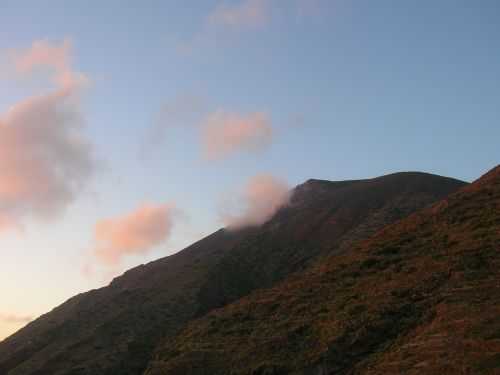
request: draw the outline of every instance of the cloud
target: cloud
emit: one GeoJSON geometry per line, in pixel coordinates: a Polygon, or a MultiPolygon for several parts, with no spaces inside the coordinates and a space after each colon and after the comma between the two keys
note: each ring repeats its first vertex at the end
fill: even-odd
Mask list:
{"type": "Polygon", "coordinates": [[[238,45],[235,38],[246,32],[264,31],[271,24],[282,26],[288,25],[293,21],[317,21],[318,15],[322,17],[329,12],[327,5],[331,5],[332,1],[322,0],[241,0],[231,2],[227,0],[218,3],[206,16],[199,30],[186,40],[177,40],[177,51],[183,55],[192,55],[208,49],[238,45]]]}
{"type": "Polygon", "coordinates": [[[217,111],[209,114],[203,122],[202,137],[203,150],[205,158],[212,160],[218,160],[240,151],[259,151],[269,146],[272,140],[273,133],[270,119],[264,112],[256,112],[245,115],[223,111],[217,111]]]}
{"type": "Polygon", "coordinates": [[[140,156],[147,156],[164,145],[166,139],[172,136],[171,129],[182,129],[193,128],[198,125],[205,111],[206,104],[205,99],[199,96],[185,94],[177,96],[171,100],[164,103],[152,126],[148,130],[145,141],[141,146],[140,152],[140,156]]]}
{"type": "Polygon", "coordinates": [[[85,187],[94,170],[95,164],[91,145],[81,132],[84,120],[79,108],[79,93],[83,83],[83,75],[73,72],[68,66],[67,47],[64,43],[60,50],[48,49],[45,42],[39,44],[35,42],[31,49],[16,54],[19,72],[28,72],[40,65],[53,66],[57,88],[46,94],[31,97],[14,105],[5,113],[0,115],[0,229],[19,226],[22,219],[28,216],[43,218],[51,218],[61,213],[85,187]]]}
{"type": "Polygon", "coordinates": [[[177,41],[177,50],[180,54],[189,56],[209,49],[216,49],[223,45],[232,44],[235,35],[241,32],[260,30],[264,29],[270,22],[272,18],[272,6],[273,0],[242,0],[239,2],[230,4],[227,2],[218,3],[204,18],[199,30],[186,40],[181,40],[177,41]]]}
{"type": "Polygon", "coordinates": [[[87,77],[80,73],[74,72],[71,67],[72,57],[72,42],[68,39],[66,39],[58,45],[47,40],[39,40],[32,43],[31,47],[24,49],[11,50],[10,53],[11,60],[18,75],[25,76],[29,76],[35,72],[40,70],[47,69],[56,85],[68,89],[73,89],[77,86],[81,86],[88,82],[87,77]]]}
{"type": "Polygon", "coordinates": [[[53,44],[46,40],[42,40],[34,41],[31,47],[25,50],[15,50],[11,52],[15,67],[18,72],[24,74],[31,73],[35,68],[43,66],[52,68],[60,72],[69,70],[70,64],[71,43],[67,38],[59,45],[53,44]]]}
{"type": "Polygon", "coordinates": [[[0,321],[10,324],[25,324],[33,320],[33,316],[28,316],[12,314],[0,313],[0,321]]]}
{"type": "Polygon", "coordinates": [[[240,192],[236,194],[234,202],[225,202],[222,212],[221,218],[225,225],[230,229],[237,229],[250,226],[257,226],[262,224],[269,220],[278,210],[289,202],[291,191],[287,183],[277,178],[270,175],[263,174],[252,177],[240,192]]]}
{"type": "Polygon", "coordinates": [[[319,15],[326,10],[327,1],[323,0],[290,0],[286,2],[282,2],[277,0],[243,0],[238,3],[229,5],[226,3],[218,4],[208,15],[206,19],[206,26],[227,29],[236,29],[243,30],[261,28],[275,20],[276,16],[280,15],[287,19],[294,15],[300,19],[307,19],[319,15]]]}
{"type": "Polygon", "coordinates": [[[220,4],[208,15],[207,20],[209,25],[233,28],[253,28],[265,25],[270,19],[270,0],[245,0],[240,3],[235,5],[220,4]]]}
{"type": "Polygon", "coordinates": [[[139,158],[147,157],[164,146],[167,139],[172,140],[176,137],[192,134],[193,131],[199,133],[203,158],[207,160],[220,160],[242,151],[249,152],[257,152],[266,148],[271,144],[273,137],[273,128],[269,115],[264,112],[257,112],[242,114],[225,110],[209,111],[210,104],[206,98],[190,94],[192,95],[180,95],[165,103],[160,110],[156,120],[146,132],[144,141],[140,143],[139,158]]]}
{"type": "Polygon", "coordinates": [[[95,225],[95,234],[96,246],[94,250],[94,255],[103,263],[107,265],[117,265],[123,257],[129,255],[139,255],[148,253],[154,247],[163,243],[169,238],[177,213],[173,205],[169,204],[158,205],[146,204],[141,206],[134,211],[123,216],[101,220],[95,225]]]}

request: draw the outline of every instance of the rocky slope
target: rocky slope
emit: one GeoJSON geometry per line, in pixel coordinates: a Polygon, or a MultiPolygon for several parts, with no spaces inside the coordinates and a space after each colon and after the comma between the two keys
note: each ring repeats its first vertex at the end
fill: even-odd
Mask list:
{"type": "Polygon", "coordinates": [[[116,279],[107,287],[76,296],[0,343],[0,374],[17,375],[104,375],[108,374],[137,375],[144,371],[157,344],[173,337],[191,320],[236,300],[259,288],[269,287],[291,274],[302,270],[319,259],[328,255],[348,253],[354,243],[369,236],[382,227],[446,196],[464,185],[462,181],[421,173],[399,173],[374,179],[338,182],[311,180],[296,188],[290,205],[277,213],[274,218],[261,227],[235,232],[220,230],[175,255],[133,269],[116,279]]]}
{"type": "Polygon", "coordinates": [[[174,374],[364,374],[500,374],[500,165],[474,183],[447,198],[384,229],[372,237],[353,246],[351,251],[327,259],[302,273],[294,274],[273,288],[256,291],[248,296],[192,322],[175,338],[165,341],[145,375],[174,374]]]}

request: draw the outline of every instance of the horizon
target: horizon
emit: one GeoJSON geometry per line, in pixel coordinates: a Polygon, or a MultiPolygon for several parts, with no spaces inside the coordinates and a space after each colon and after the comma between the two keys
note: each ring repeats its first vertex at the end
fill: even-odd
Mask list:
{"type": "Polygon", "coordinates": [[[112,0],[99,3],[30,0],[22,5],[7,0],[0,17],[5,30],[0,37],[0,244],[3,252],[0,268],[0,341],[33,319],[49,311],[76,294],[103,286],[126,270],[172,254],[223,227],[242,227],[262,224],[289,199],[289,189],[310,179],[337,181],[371,178],[406,171],[430,173],[471,182],[499,164],[500,115],[500,3],[488,0],[473,4],[448,0],[425,1],[414,4],[385,0],[375,3],[340,0],[291,0],[285,4],[272,0],[204,0],[189,8],[180,2],[151,1],[148,5],[112,0]]]}

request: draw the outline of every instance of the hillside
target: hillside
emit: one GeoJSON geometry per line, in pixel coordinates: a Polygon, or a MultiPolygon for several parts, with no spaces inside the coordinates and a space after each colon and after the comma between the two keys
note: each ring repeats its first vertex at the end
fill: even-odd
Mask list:
{"type": "Polygon", "coordinates": [[[189,324],[176,338],[164,341],[146,375],[169,374],[371,374],[499,374],[500,368],[500,165],[472,184],[443,200],[379,231],[376,235],[353,246],[351,251],[332,257],[302,273],[293,275],[273,288],[257,291],[242,299],[189,324]]]}
{"type": "Polygon", "coordinates": [[[17,375],[104,375],[109,374],[134,375],[141,374],[146,367],[158,342],[171,338],[191,320],[236,300],[259,288],[270,287],[292,273],[301,271],[317,260],[333,254],[346,254],[353,244],[389,224],[448,195],[464,185],[461,181],[423,173],[398,173],[369,180],[335,182],[311,180],[295,189],[291,204],[281,210],[267,223],[261,227],[235,232],[220,230],[176,254],[130,270],[106,287],[76,296],[0,343],[0,374],[17,375]]]}

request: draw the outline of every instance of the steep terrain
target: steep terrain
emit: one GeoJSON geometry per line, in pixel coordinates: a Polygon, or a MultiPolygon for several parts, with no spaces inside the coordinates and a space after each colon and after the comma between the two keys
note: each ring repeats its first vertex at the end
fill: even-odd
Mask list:
{"type": "Polygon", "coordinates": [[[433,205],[381,230],[371,238],[354,245],[351,251],[331,257],[301,273],[294,274],[273,288],[255,291],[250,295],[190,323],[177,337],[163,342],[146,375],[169,374],[364,374],[500,374],[500,170],[499,166],[471,185],[433,205]]]}
{"type": "Polygon", "coordinates": [[[175,255],[133,269],[116,279],[107,287],[76,296],[0,343],[0,374],[17,375],[104,375],[108,374],[137,375],[144,371],[157,344],[174,336],[191,319],[202,316],[214,308],[223,306],[259,288],[269,287],[292,273],[301,271],[316,260],[329,255],[347,253],[354,243],[369,236],[382,227],[440,199],[464,185],[462,181],[421,173],[399,173],[368,180],[336,182],[311,180],[296,188],[290,205],[282,209],[267,223],[261,227],[235,232],[220,230],[175,255]]]}

